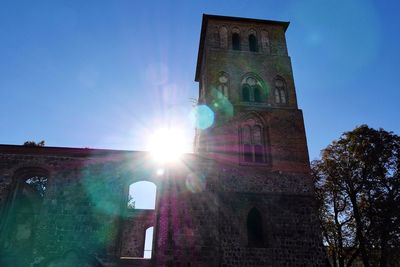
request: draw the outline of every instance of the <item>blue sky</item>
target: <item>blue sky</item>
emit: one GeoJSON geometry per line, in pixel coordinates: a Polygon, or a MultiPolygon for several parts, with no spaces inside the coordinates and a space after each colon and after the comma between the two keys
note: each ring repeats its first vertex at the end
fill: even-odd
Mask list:
{"type": "Polygon", "coordinates": [[[202,13],[290,21],[287,37],[289,53],[292,59],[299,106],[303,109],[311,160],[319,156],[319,151],[342,133],[364,123],[400,134],[399,82],[400,42],[399,16],[400,4],[393,0],[383,1],[358,0],[344,1],[305,0],[301,1],[218,1],[214,0],[172,1],[0,1],[0,144],[22,144],[25,140],[46,141],[47,146],[60,146],[142,150],[146,148],[146,139],[151,132],[168,124],[185,129],[188,143],[192,141],[193,128],[189,119],[192,99],[197,97],[198,86],[194,81],[194,77],[202,13]]]}

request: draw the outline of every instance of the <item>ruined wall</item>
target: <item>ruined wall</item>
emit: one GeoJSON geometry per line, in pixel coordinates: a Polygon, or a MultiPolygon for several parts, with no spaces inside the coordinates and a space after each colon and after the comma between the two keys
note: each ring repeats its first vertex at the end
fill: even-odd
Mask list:
{"type": "Polygon", "coordinates": [[[7,231],[22,232],[20,241],[12,237],[8,243],[33,242],[32,254],[27,257],[21,257],[21,253],[27,256],[26,252],[14,248],[12,254],[8,253],[4,247],[0,250],[3,254],[1,266],[20,266],[27,266],[27,261],[31,264],[35,263],[39,266],[44,266],[48,263],[62,257],[71,250],[105,262],[113,262],[118,255],[119,247],[118,235],[126,197],[122,193],[126,184],[123,167],[125,163],[122,157],[92,155],[86,152],[80,155],[74,155],[71,151],[59,149],[33,148],[1,146],[0,151],[0,188],[2,220],[0,240],[3,246],[7,231]],[[36,174],[38,169],[46,171],[48,180],[44,194],[37,209],[33,229],[28,233],[19,226],[13,226],[5,220],[13,212],[12,201],[16,183],[24,182],[19,180],[36,174]],[[25,170],[25,176],[21,177],[17,175],[20,170],[25,170]]]}

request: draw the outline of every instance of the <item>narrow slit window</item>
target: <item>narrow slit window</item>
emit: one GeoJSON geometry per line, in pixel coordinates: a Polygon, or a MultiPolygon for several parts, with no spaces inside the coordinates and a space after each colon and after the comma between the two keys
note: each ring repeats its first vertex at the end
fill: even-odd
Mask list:
{"type": "Polygon", "coordinates": [[[144,251],[143,256],[145,259],[149,259],[152,258],[152,251],[153,239],[154,227],[150,227],[146,229],[145,236],[144,251]]]}

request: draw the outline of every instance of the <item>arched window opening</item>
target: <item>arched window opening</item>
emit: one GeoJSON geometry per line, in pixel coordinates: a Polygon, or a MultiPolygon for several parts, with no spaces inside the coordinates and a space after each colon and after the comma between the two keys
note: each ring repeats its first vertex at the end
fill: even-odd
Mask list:
{"type": "Polygon", "coordinates": [[[247,85],[243,85],[242,90],[242,98],[244,102],[250,102],[250,87],[247,85]]]}
{"type": "Polygon", "coordinates": [[[255,208],[252,208],[247,217],[247,226],[248,246],[251,247],[262,247],[264,246],[263,227],[262,217],[260,212],[255,208]]]}
{"type": "Polygon", "coordinates": [[[14,188],[10,194],[2,215],[1,214],[2,219],[0,222],[0,236],[2,237],[0,240],[0,250],[2,254],[6,256],[17,255],[24,255],[24,258],[20,260],[28,266],[31,260],[33,241],[33,235],[35,231],[35,218],[38,216],[42,202],[47,186],[47,176],[43,174],[43,170],[39,170],[37,174],[29,174],[30,170],[23,171],[23,175],[17,175],[15,182],[14,188]]]}
{"type": "Polygon", "coordinates": [[[249,50],[253,52],[258,52],[258,48],[257,39],[255,35],[254,34],[250,34],[249,37],[249,50]]]}
{"type": "Polygon", "coordinates": [[[154,183],[146,181],[139,181],[141,182],[136,182],[130,185],[129,188],[129,192],[127,205],[128,209],[155,209],[156,195],[156,186],[154,183]]]}
{"type": "Polygon", "coordinates": [[[222,28],[221,26],[219,30],[220,46],[222,48],[227,48],[228,46],[228,31],[226,27],[222,26],[222,28]]]}
{"type": "Polygon", "coordinates": [[[249,123],[241,128],[241,139],[240,137],[242,149],[242,161],[247,162],[264,163],[265,161],[264,144],[265,146],[263,130],[261,126],[257,124],[252,124],[255,122],[250,121],[249,123]]]}
{"type": "Polygon", "coordinates": [[[261,80],[252,75],[248,75],[250,76],[245,76],[242,80],[241,84],[242,88],[242,101],[245,102],[252,102],[261,103],[263,102],[263,98],[262,91],[263,85],[261,80]]]}
{"type": "Polygon", "coordinates": [[[150,227],[146,229],[145,235],[144,250],[143,257],[148,259],[152,258],[152,254],[153,240],[154,227],[150,227]]]}
{"type": "Polygon", "coordinates": [[[226,97],[228,97],[228,90],[229,84],[228,86],[229,80],[229,78],[227,74],[223,72],[221,72],[218,78],[218,85],[217,87],[220,92],[226,97]]]}
{"type": "Polygon", "coordinates": [[[240,37],[239,33],[233,33],[232,36],[232,49],[235,50],[240,50],[240,37]]]}
{"type": "Polygon", "coordinates": [[[275,81],[275,89],[274,93],[275,101],[277,104],[287,104],[287,95],[285,83],[283,79],[279,78],[278,77],[275,81]]]}

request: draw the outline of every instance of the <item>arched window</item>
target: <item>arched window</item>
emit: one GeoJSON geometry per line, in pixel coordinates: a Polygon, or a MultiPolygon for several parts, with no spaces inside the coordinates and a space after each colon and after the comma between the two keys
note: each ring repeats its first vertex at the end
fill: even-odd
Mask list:
{"type": "Polygon", "coordinates": [[[41,206],[47,187],[48,176],[46,171],[39,169],[29,169],[18,171],[16,176],[14,186],[9,195],[8,200],[1,216],[0,225],[0,253],[6,257],[20,257],[20,255],[24,255],[23,259],[19,258],[22,265],[28,266],[31,260],[33,244],[33,235],[35,231],[35,218],[39,215],[41,206]]]}
{"type": "Polygon", "coordinates": [[[256,208],[252,208],[248,214],[247,219],[247,226],[248,246],[251,247],[262,247],[264,246],[264,242],[263,223],[261,213],[256,208]]]}
{"type": "Polygon", "coordinates": [[[264,163],[265,161],[265,151],[264,146],[265,148],[264,134],[261,125],[257,124],[252,120],[245,123],[245,125],[241,127],[241,134],[240,138],[242,154],[241,158],[243,162],[247,162],[264,163]]]}
{"type": "Polygon", "coordinates": [[[242,93],[242,101],[245,102],[253,102],[262,103],[263,101],[262,89],[263,87],[262,83],[259,79],[252,75],[250,75],[243,78],[241,83],[242,93]]]}
{"type": "Polygon", "coordinates": [[[228,31],[226,27],[225,26],[221,26],[223,27],[220,27],[219,31],[220,45],[221,48],[227,48],[228,46],[228,31]]]}
{"type": "Polygon", "coordinates": [[[153,237],[154,227],[150,227],[146,229],[145,234],[144,250],[143,257],[148,259],[152,257],[152,249],[153,237]]]}
{"type": "Polygon", "coordinates": [[[218,85],[217,87],[220,92],[226,97],[228,97],[229,79],[228,74],[222,72],[219,74],[218,81],[218,85]]]}
{"type": "Polygon", "coordinates": [[[258,50],[257,38],[256,37],[254,34],[250,34],[248,40],[249,38],[249,50],[253,52],[257,52],[258,50]]]}
{"type": "Polygon", "coordinates": [[[275,87],[274,91],[275,103],[280,104],[287,104],[287,94],[286,89],[285,82],[282,78],[278,77],[279,78],[275,79],[275,87]]]}
{"type": "Polygon", "coordinates": [[[240,37],[239,33],[235,32],[232,35],[232,49],[235,50],[240,50],[240,37]]]}
{"type": "Polygon", "coordinates": [[[129,187],[129,191],[127,207],[130,209],[155,209],[156,195],[156,186],[154,183],[146,181],[141,181],[133,183],[129,187]]]}

